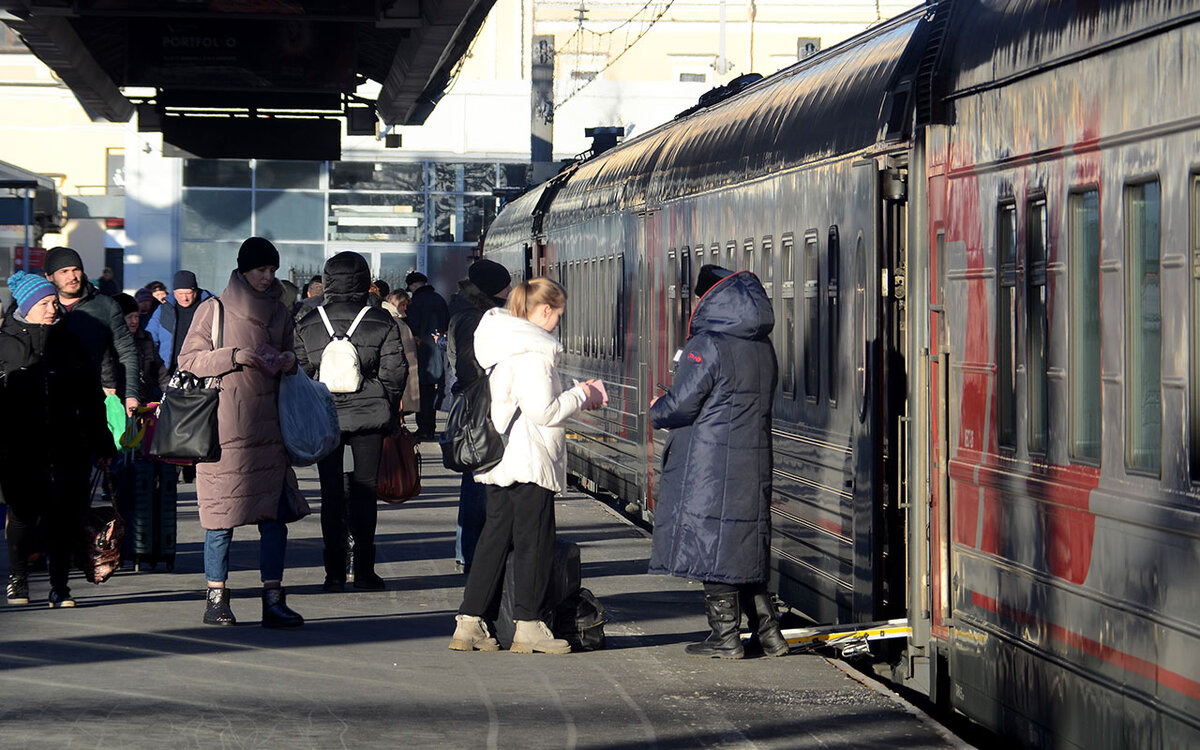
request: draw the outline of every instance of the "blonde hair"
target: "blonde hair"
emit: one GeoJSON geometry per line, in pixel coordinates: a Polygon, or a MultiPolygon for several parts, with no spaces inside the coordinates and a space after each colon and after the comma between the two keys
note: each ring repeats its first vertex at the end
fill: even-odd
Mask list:
{"type": "Polygon", "coordinates": [[[506,307],[513,315],[528,320],[535,309],[542,304],[547,304],[554,309],[561,309],[566,307],[567,294],[563,287],[556,282],[546,277],[535,277],[515,285],[509,294],[506,307]]]}

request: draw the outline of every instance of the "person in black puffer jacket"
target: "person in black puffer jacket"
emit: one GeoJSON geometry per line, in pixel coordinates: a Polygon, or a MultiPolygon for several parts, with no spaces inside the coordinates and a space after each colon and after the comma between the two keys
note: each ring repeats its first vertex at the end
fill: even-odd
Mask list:
{"type": "Polygon", "coordinates": [[[7,427],[0,431],[0,482],[8,508],[6,534],[9,562],[8,603],[29,603],[28,560],[34,527],[43,520],[49,557],[50,607],[75,606],[68,585],[71,549],[82,529],[83,514],[89,501],[89,476],[94,462],[111,460],[117,450],[107,424],[102,386],[84,345],[58,316],[54,288],[46,279],[19,271],[7,280],[17,304],[0,326],[0,411],[7,427]]]}
{"type": "MultiPolygon", "coordinates": [[[[347,533],[343,467],[344,448],[348,445],[353,453],[354,469],[351,478],[349,505],[349,527],[355,538],[354,587],[361,590],[382,590],[386,585],[374,571],[375,555],[374,539],[377,517],[377,475],[384,435],[395,428],[399,402],[409,375],[407,363],[401,349],[399,332],[391,315],[382,309],[368,306],[368,292],[371,280],[367,261],[355,252],[342,252],[327,260],[324,270],[324,309],[337,336],[345,335],[363,307],[369,307],[350,339],[357,351],[362,381],[358,392],[333,394],[342,433],[342,444],[318,463],[322,499],[321,512],[326,577],[323,590],[331,593],[345,590],[347,533]]],[[[322,354],[331,339],[318,310],[312,309],[295,328],[295,351],[300,368],[315,379],[319,374],[322,354]]]]}
{"type": "MultiPolygon", "coordinates": [[[[459,282],[460,290],[451,303],[448,336],[448,356],[457,380],[455,387],[456,393],[486,375],[475,358],[474,334],[485,312],[491,308],[504,306],[511,287],[511,275],[505,267],[489,259],[479,259],[468,268],[468,278],[459,282]]],[[[456,535],[455,561],[468,573],[474,556],[474,551],[486,519],[486,493],[484,487],[475,481],[473,472],[462,473],[456,535]]]]}

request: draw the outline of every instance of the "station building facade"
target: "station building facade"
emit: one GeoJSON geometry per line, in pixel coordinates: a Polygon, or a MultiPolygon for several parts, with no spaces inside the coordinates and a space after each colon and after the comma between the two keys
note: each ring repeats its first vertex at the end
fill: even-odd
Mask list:
{"type": "MultiPolygon", "coordinates": [[[[426,272],[444,294],[453,290],[502,200],[496,194],[531,181],[530,131],[534,117],[552,120],[552,161],[569,159],[591,147],[584,128],[615,125],[632,137],[671,119],[710,89],[749,72],[771,73],[908,8],[913,2],[795,3],[783,0],[661,2],[498,0],[446,93],[423,126],[388,129],[401,138],[402,148],[386,148],[386,136],[343,136],[340,161],[205,160],[178,154],[155,133],[139,131],[136,123],[94,123],[66,87],[0,24],[0,159],[55,178],[66,199],[68,218],[61,235],[47,235],[43,244],[68,244],[80,250],[90,275],[112,265],[125,289],[134,289],[154,279],[167,281],[178,267],[194,269],[203,285],[217,292],[223,288],[241,240],[252,234],[270,238],[281,251],[282,273],[303,282],[331,255],[349,249],[366,255],[376,276],[395,280],[414,268],[426,272]],[[536,38],[549,41],[555,55],[551,110],[534,113],[530,83],[536,38]]],[[[0,230],[0,259],[13,251],[0,230]]],[[[372,98],[374,82],[367,82],[359,93],[372,98]]],[[[0,279],[12,266],[0,260],[0,279]]]]}

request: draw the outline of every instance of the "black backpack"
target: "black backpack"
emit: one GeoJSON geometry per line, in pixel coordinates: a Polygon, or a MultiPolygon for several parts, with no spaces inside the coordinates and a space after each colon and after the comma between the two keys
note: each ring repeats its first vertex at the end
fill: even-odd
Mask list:
{"type": "Polygon", "coordinates": [[[576,592],[559,603],[555,610],[553,631],[556,636],[567,640],[575,651],[591,651],[604,649],[606,645],[604,625],[607,620],[606,612],[603,606],[589,589],[581,587],[576,592]]]}
{"type": "Polygon", "coordinates": [[[445,468],[459,472],[484,472],[496,466],[503,457],[510,432],[521,411],[518,406],[503,435],[496,430],[490,417],[491,399],[489,379],[491,368],[486,375],[463,387],[454,397],[448,415],[446,429],[439,440],[445,468]]]}

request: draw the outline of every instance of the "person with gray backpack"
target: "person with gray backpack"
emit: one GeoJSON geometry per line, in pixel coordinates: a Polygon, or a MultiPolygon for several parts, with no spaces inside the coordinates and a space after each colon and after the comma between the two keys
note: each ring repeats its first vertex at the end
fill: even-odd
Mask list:
{"type": "Polygon", "coordinates": [[[347,579],[347,530],[354,535],[353,586],[359,590],[383,590],[386,584],[375,571],[375,533],[377,517],[377,476],[384,436],[395,429],[401,396],[410,373],[402,348],[396,323],[387,311],[369,305],[370,269],[364,257],[347,250],[328,259],[323,270],[324,302],[304,316],[295,329],[295,347],[298,363],[310,377],[325,384],[333,395],[342,435],[341,445],[317,463],[322,498],[321,511],[325,571],[324,592],[344,592],[347,579]],[[344,449],[349,445],[354,465],[347,499],[343,479],[344,449]]]}

